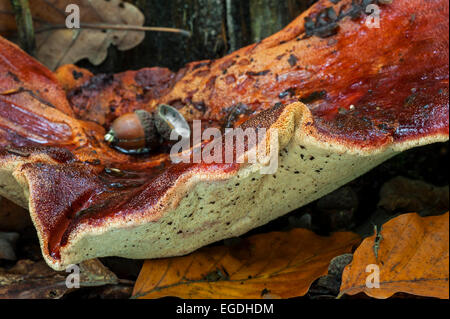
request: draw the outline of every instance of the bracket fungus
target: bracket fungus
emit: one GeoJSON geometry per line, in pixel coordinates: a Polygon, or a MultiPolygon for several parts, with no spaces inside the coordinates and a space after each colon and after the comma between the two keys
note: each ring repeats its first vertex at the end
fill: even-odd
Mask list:
{"type": "Polygon", "coordinates": [[[329,1],[321,0],[277,34],[217,60],[194,62],[175,73],[163,68],[149,68],[112,75],[95,75],[71,65],[64,66],[53,73],[5,39],[0,38],[0,194],[29,209],[47,263],[56,270],[98,256],[120,256],[130,258],[153,258],[186,254],[202,246],[221,239],[238,235],[291,211],[328,193],[406,149],[430,143],[448,140],[449,92],[449,44],[448,1],[395,0],[390,3],[371,1],[329,1]],[[219,163],[175,163],[171,161],[168,146],[163,142],[146,154],[125,154],[111,147],[104,137],[114,120],[125,114],[141,110],[153,113],[160,104],[172,105],[189,122],[202,119],[202,129],[215,128],[222,131],[227,127],[266,128],[268,136],[276,129],[278,133],[278,168],[274,174],[260,174],[260,168],[268,163],[229,162],[219,163]],[[366,24],[369,17],[364,10],[369,3],[380,7],[380,28],[366,24]]]}

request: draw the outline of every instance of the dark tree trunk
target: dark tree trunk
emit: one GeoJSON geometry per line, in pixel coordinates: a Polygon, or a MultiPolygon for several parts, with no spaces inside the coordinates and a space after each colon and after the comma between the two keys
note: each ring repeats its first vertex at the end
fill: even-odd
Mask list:
{"type": "Polygon", "coordinates": [[[129,51],[121,52],[114,47],[110,48],[108,58],[102,65],[95,67],[91,65],[86,61],[81,61],[79,64],[96,72],[116,72],[150,66],[164,66],[174,70],[178,69],[189,62],[197,60],[218,58],[230,52],[252,43],[256,42],[280,30],[314,2],[314,0],[127,0],[135,5],[146,15],[146,25],[151,26],[173,27],[185,29],[192,32],[191,38],[176,34],[164,33],[147,33],[144,41],[137,47],[129,51]]]}

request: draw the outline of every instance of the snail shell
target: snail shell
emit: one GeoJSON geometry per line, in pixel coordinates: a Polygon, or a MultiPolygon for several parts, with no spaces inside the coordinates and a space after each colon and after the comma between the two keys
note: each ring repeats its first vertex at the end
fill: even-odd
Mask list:
{"type": "Polygon", "coordinates": [[[170,140],[170,136],[173,131],[184,138],[190,138],[190,128],[187,122],[183,116],[174,107],[164,104],[158,106],[157,111],[155,115],[155,125],[159,134],[166,140],[170,140]]]}
{"type": "Polygon", "coordinates": [[[175,130],[180,135],[185,138],[190,136],[190,128],[187,122],[181,114],[174,108],[168,105],[163,104],[158,106],[156,112],[152,113],[142,110],[136,110],[135,112],[125,114],[119,117],[112,123],[110,131],[105,136],[105,140],[113,145],[117,149],[125,153],[143,153],[156,148],[165,140],[170,140],[171,131],[175,130]]]}

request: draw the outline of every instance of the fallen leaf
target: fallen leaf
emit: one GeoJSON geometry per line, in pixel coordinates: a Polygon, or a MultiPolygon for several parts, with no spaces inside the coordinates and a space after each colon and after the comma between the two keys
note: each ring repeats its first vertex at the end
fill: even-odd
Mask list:
{"type": "Polygon", "coordinates": [[[15,18],[14,13],[13,15],[11,4],[9,0],[8,1],[4,0],[0,0],[0,35],[4,36],[5,37],[9,37],[13,36],[17,29],[15,18]]]}
{"type": "Polygon", "coordinates": [[[391,212],[400,210],[403,212],[416,212],[423,216],[437,214],[446,212],[449,208],[449,186],[439,187],[420,181],[414,180],[399,176],[401,177],[396,177],[384,184],[380,191],[380,199],[378,206],[391,212]]]}
{"type": "MultiPolygon", "coordinates": [[[[71,290],[66,285],[66,278],[70,273],[53,271],[44,261],[34,262],[30,260],[20,260],[14,267],[8,270],[0,269],[0,299],[38,299],[47,298],[55,299],[60,298],[65,294],[71,290]]],[[[117,284],[118,278],[98,261],[95,259],[80,264],[80,287],[85,287],[98,286],[110,284],[117,284]]]]}
{"type": "Polygon", "coordinates": [[[83,262],[79,264],[80,270],[80,285],[85,287],[100,286],[110,284],[115,284],[119,282],[117,276],[106,267],[97,259],[92,259],[83,262]]]}
{"type": "Polygon", "coordinates": [[[14,250],[14,246],[19,237],[19,233],[9,232],[0,232],[0,261],[1,259],[8,260],[16,260],[16,256],[14,250]]]}
{"type": "Polygon", "coordinates": [[[83,298],[88,299],[129,299],[132,294],[133,286],[130,282],[130,284],[126,284],[108,285],[96,288],[90,291],[83,295],[83,298]]]}
{"type": "MultiPolygon", "coordinates": [[[[137,8],[129,3],[118,0],[66,0],[56,1],[32,0],[30,5],[36,32],[36,58],[52,70],[64,64],[71,64],[85,58],[95,65],[99,65],[106,59],[108,47],[113,44],[120,50],[128,50],[138,45],[146,37],[144,32],[116,30],[101,30],[81,28],[82,29],[53,28],[51,27],[65,25],[66,16],[65,9],[70,4],[75,4],[79,6],[81,23],[115,24],[140,26],[144,24],[145,17],[137,8]]],[[[0,35],[11,36],[17,29],[9,0],[0,0],[0,35]]]]}
{"type": "Polygon", "coordinates": [[[423,181],[406,178],[401,176],[397,176],[384,183],[379,192],[379,200],[375,212],[362,224],[353,230],[364,238],[369,236],[373,233],[374,225],[380,226],[388,221],[400,213],[406,213],[415,212],[424,217],[429,216],[443,214],[449,210],[449,190],[448,186],[438,187],[423,181]]]}
{"type": "Polygon", "coordinates": [[[203,248],[187,256],[146,261],[137,280],[133,293],[134,298],[159,298],[167,296],[196,299],[207,298],[219,298],[223,299],[238,298],[286,298],[304,295],[308,290],[312,282],[327,273],[327,269],[331,259],[336,256],[351,251],[353,245],[358,243],[360,239],[358,235],[348,232],[336,233],[329,237],[321,237],[306,229],[294,229],[288,232],[275,232],[253,236],[234,244],[217,247],[203,248]]]}
{"type": "Polygon", "coordinates": [[[383,225],[377,253],[378,261],[375,255],[374,246],[376,235],[366,238],[354,254],[352,263],[345,268],[341,287],[340,295],[353,295],[363,292],[372,297],[379,298],[388,298],[399,291],[415,295],[449,299],[449,212],[443,215],[428,217],[421,217],[415,213],[400,215],[383,225]],[[366,280],[371,273],[366,271],[366,267],[372,264],[377,265],[379,269],[379,288],[366,288],[366,280]]]}

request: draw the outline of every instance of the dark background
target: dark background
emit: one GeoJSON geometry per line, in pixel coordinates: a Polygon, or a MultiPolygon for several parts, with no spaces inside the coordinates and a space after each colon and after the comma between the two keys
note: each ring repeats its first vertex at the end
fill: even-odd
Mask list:
{"type": "Polygon", "coordinates": [[[127,2],[135,4],[146,16],[145,26],[152,26],[181,28],[192,32],[192,37],[188,38],[182,35],[156,32],[147,32],[145,40],[138,46],[132,50],[120,52],[113,45],[109,49],[108,59],[99,66],[93,66],[86,60],[77,64],[98,73],[118,72],[146,67],[157,66],[167,67],[173,70],[177,70],[189,62],[206,59],[213,59],[221,57],[228,53],[252,43],[256,42],[280,30],[317,0],[128,0],[127,2]]]}

